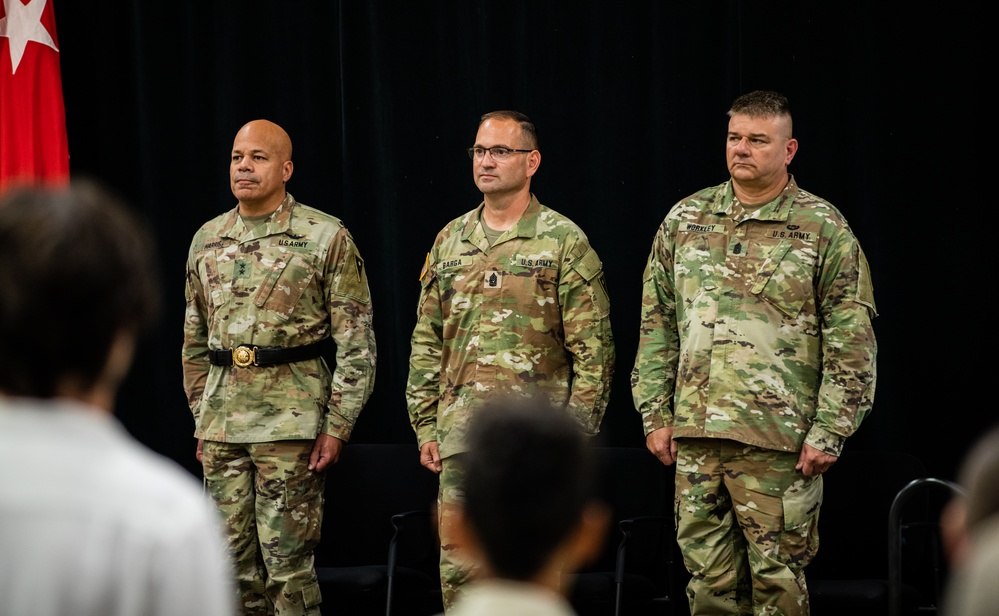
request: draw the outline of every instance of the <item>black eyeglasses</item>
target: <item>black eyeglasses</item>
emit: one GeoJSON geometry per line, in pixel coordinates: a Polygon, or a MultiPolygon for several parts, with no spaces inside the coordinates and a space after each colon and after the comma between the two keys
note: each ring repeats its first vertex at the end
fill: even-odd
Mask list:
{"type": "Polygon", "coordinates": [[[487,151],[493,159],[498,161],[507,159],[512,153],[528,153],[534,151],[530,149],[515,149],[496,146],[490,148],[476,147],[468,148],[467,153],[472,160],[482,160],[487,151]]]}

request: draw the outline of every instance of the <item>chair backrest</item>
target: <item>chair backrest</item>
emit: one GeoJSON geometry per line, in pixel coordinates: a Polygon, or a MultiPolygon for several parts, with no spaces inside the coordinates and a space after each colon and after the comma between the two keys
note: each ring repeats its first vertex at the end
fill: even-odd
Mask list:
{"type": "Polygon", "coordinates": [[[614,571],[620,537],[617,524],[625,518],[672,515],[673,478],[674,467],[667,467],[644,447],[597,447],[597,455],[601,495],[604,501],[610,506],[613,523],[605,541],[605,545],[598,559],[584,570],[614,571]]]}
{"type": "Polygon", "coordinates": [[[907,611],[919,613],[934,613],[943,602],[950,571],[949,563],[944,550],[940,516],[950,500],[965,491],[957,483],[932,477],[923,477],[911,481],[898,492],[892,504],[889,519],[888,568],[889,616],[900,616],[907,611]],[[914,588],[915,606],[906,606],[906,587],[914,588]]]}
{"type": "Polygon", "coordinates": [[[645,448],[627,447],[600,447],[597,451],[601,497],[609,505],[613,522],[608,531],[603,548],[598,558],[568,578],[570,603],[580,616],[644,613],[654,603],[658,584],[669,586],[669,579],[649,579],[664,573],[657,567],[653,570],[647,563],[663,552],[651,548],[662,547],[671,548],[676,542],[671,520],[674,467],[666,467],[645,448]],[[623,571],[617,570],[619,552],[625,532],[629,533],[642,528],[639,538],[632,542],[626,564],[628,582],[623,586],[617,583],[623,571]],[[666,523],[647,525],[636,522],[622,525],[622,520],[648,519],[665,519],[666,523]],[[649,548],[650,555],[646,555],[645,547],[649,548]]]}
{"type": "Polygon", "coordinates": [[[900,490],[910,482],[924,476],[926,471],[922,462],[911,454],[890,450],[847,450],[823,477],[824,493],[819,520],[819,548],[815,558],[805,571],[813,616],[838,616],[846,612],[854,616],[883,616],[888,613],[888,570],[889,516],[893,501],[900,490]]]}
{"type": "Polygon", "coordinates": [[[435,506],[439,477],[419,464],[419,450],[415,444],[346,444],[337,464],[327,470],[324,515],[320,544],[315,551],[316,567],[340,567],[362,565],[385,565],[393,530],[391,517],[407,510],[432,510],[435,506]]]}
{"type": "Polygon", "coordinates": [[[824,495],[819,518],[819,548],[815,560],[805,569],[806,579],[818,578],[843,580],[865,578],[886,580],[888,576],[888,522],[890,509],[898,492],[912,480],[925,476],[926,470],[921,460],[907,453],[888,450],[847,450],[823,477],[824,495]]]}

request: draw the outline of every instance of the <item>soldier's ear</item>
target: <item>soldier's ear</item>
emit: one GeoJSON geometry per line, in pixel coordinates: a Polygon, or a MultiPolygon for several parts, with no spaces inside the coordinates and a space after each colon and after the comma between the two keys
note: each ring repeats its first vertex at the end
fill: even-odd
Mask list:
{"type": "Polygon", "coordinates": [[[527,154],[527,177],[530,178],[537,172],[541,162],[541,155],[539,150],[533,150],[527,154]]]}

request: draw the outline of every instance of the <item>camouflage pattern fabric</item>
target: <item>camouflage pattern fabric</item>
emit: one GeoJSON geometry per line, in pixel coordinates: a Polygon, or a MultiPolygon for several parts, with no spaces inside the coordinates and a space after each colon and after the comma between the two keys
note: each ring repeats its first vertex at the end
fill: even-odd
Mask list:
{"type": "Polygon", "coordinates": [[[461,594],[462,590],[475,574],[475,567],[467,558],[463,560],[453,533],[451,520],[456,506],[463,502],[464,495],[461,487],[464,481],[462,462],[463,456],[459,454],[442,459],[442,471],[439,476],[439,488],[437,506],[439,515],[440,561],[441,583],[444,609],[449,610],[461,594]]]}
{"type": "Polygon", "coordinates": [[[320,591],[314,568],[313,552],[319,540],[322,521],[325,474],[307,470],[313,443],[310,439],[259,444],[231,444],[205,441],[203,463],[207,488],[223,519],[223,532],[229,547],[239,587],[239,606],[243,615],[319,615],[320,591]]]}
{"type": "Polygon", "coordinates": [[[314,439],[320,431],[346,441],[374,385],[376,350],[369,290],[364,263],[348,231],[337,218],[299,203],[289,194],[267,222],[247,230],[236,208],[206,223],[193,237],[187,264],[185,336],[183,347],[184,387],[195,418],[195,437],[222,442],[263,442],[287,439],[314,439]],[[332,374],[322,358],[264,367],[213,366],[208,361],[208,349],[230,349],[243,344],[264,347],[294,347],[321,341],[330,335],[336,343],[336,367],[332,374]]]}
{"type": "Polygon", "coordinates": [[[420,445],[436,440],[442,458],[464,451],[463,437],[470,414],[491,394],[545,395],[556,405],[565,405],[591,435],[597,433],[607,404],[614,364],[614,348],[609,316],[610,307],[601,262],[581,229],[568,218],[542,205],[534,195],[520,221],[489,246],[480,221],[483,205],[452,221],[438,234],[421,275],[421,288],[416,326],[413,333],[407,394],[408,411],[420,445]]]}
{"type": "Polygon", "coordinates": [[[700,437],[726,438],[777,451],[798,452],[805,442],[833,456],[840,455],[846,438],[853,434],[871,408],[876,382],[876,342],[871,322],[876,312],[867,260],[842,214],[829,203],[799,188],[792,177],[781,195],[769,203],[746,210],[734,197],[730,182],[700,191],[674,205],[657,232],[645,271],[639,346],[632,375],[633,397],[647,433],[672,424],[675,438],[700,437]]]}
{"type": "Polygon", "coordinates": [[[763,616],[808,616],[810,607],[803,570],[815,555],[819,544],[818,521],[823,492],[822,476],[806,477],[794,469],[799,455],[750,446],[725,439],[681,439],[679,445],[676,472],[675,509],[678,541],[686,567],[691,574],[687,594],[691,615],[741,614],[763,616]]]}

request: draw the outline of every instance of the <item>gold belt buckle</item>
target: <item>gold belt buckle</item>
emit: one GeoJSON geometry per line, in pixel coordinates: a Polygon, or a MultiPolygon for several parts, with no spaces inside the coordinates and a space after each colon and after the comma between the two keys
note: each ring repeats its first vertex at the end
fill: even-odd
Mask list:
{"type": "Polygon", "coordinates": [[[258,347],[248,347],[242,345],[233,350],[232,357],[233,365],[241,367],[245,367],[256,364],[256,351],[258,347]]]}

